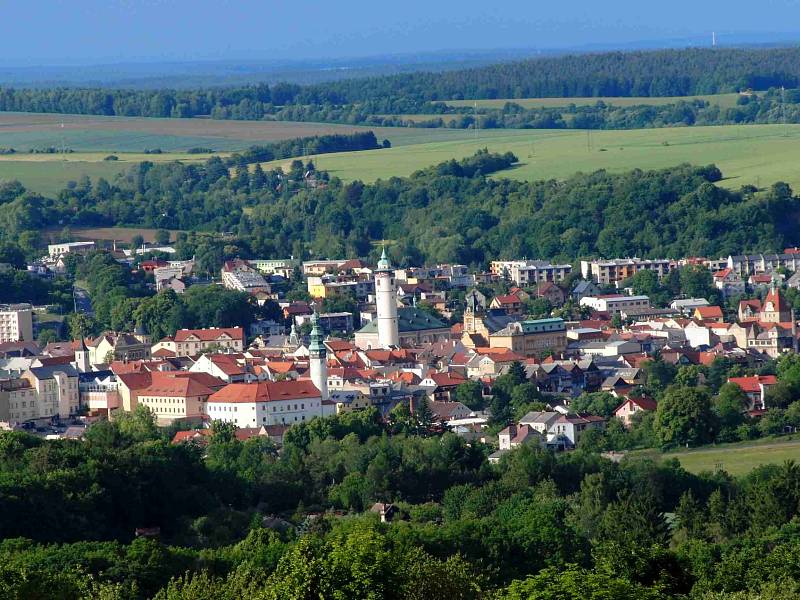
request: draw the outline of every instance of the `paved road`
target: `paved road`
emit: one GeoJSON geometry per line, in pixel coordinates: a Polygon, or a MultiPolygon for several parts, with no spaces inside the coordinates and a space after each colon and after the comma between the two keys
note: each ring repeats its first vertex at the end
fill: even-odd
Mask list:
{"type": "Polygon", "coordinates": [[[73,291],[77,312],[85,314],[89,316],[93,316],[94,312],[92,308],[91,299],[87,290],[79,287],[75,286],[73,291]]]}

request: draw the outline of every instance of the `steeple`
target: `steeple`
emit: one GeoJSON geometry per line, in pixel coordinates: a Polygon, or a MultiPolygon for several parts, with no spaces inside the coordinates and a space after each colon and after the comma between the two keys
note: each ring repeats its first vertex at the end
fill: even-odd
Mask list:
{"type": "Polygon", "coordinates": [[[295,321],[293,319],[291,326],[288,342],[289,346],[295,350],[299,347],[300,343],[298,335],[296,329],[295,325],[295,321]]]}
{"type": "Polygon", "coordinates": [[[391,264],[386,253],[385,243],[382,248],[382,253],[380,259],[377,264],[377,269],[383,271],[387,271],[391,269],[391,264]]]}
{"type": "Polygon", "coordinates": [[[90,372],[92,370],[89,350],[85,342],[85,339],[82,333],[81,338],[81,342],[79,347],[75,352],[75,361],[74,363],[77,370],[82,373],[90,372]]]}
{"type": "Polygon", "coordinates": [[[327,375],[327,361],[326,357],[327,353],[326,348],[323,342],[323,336],[319,324],[319,317],[315,309],[311,319],[312,327],[310,335],[309,351],[310,365],[310,376],[312,381],[319,391],[323,401],[328,400],[327,375]]]}

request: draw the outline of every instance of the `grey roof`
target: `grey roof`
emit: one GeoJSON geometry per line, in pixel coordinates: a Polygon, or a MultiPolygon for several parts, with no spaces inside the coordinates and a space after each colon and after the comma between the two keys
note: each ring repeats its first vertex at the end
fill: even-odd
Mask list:
{"type": "Polygon", "coordinates": [[[78,377],[78,372],[72,365],[48,365],[50,366],[33,367],[28,370],[35,375],[39,379],[49,379],[53,378],[53,374],[59,372],[65,373],[69,377],[78,377]]]}
{"type": "Polygon", "coordinates": [[[557,412],[545,411],[531,411],[522,417],[519,421],[520,424],[525,424],[540,423],[546,425],[548,425],[559,417],[561,415],[557,412]]]}
{"type": "Polygon", "coordinates": [[[587,281],[579,281],[575,286],[572,291],[573,294],[580,294],[585,292],[591,289],[595,289],[598,287],[593,282],[587,281]]]}

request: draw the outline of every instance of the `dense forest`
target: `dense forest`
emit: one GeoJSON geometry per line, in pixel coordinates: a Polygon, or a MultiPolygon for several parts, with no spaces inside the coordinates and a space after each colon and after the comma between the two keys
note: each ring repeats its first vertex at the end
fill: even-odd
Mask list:
{"type": "MultiPolygon", "coordinates": [[[[423,122],[421,126],[474,127],[470,109],[447,107],[441,101],[455,99],[632,96],[677,96],[800,87],[800,48],[779,48],[775,49],[695,49],[585,54],[543,58],[447,72],[422,72],[363,79],[344,80],[308,86],[284,84],[190,90],[22,89],[0,88],[0,110],[154,117],[207,117],[252,120],[268,119],[397,125],[410,125],[409,121],[386,115],[439,114],[452,115],[423,122]]],[[[717,106],[691,102],[671,104],[663,107],[586,107],[569,117],[570,111],[547,109],[528,110],[512,105],[503,110],[484,110],[478,124],[482,127],[536,127],[616,128],[744,122],[799,122],[795,91],[787,99],[770,94],[748,108],[722,111],[717,106]]]]}
{"type": "Polygon", "coordinates": [[[614,463],[587,446],[561,456],[528,444],[507,455],[497,466],[487,463],[488,448],[479,443],[468,444],[451,433],[435,433],[422,410],[412,415],[405,409],[394,410],[386,423],[373,410],[319,419],[292,428],[285,436],[281,453],[265,438],[237,441],[230,426],[216,424],[208,447],[168,443],[172,432],[157,429],[149,412],[142,410],[91,426],[84,440],[45,441],[21,432],[0,433],[0,595],[16,599],[120,599],[349,598],[561,600],[693,599],[788,600],[800,593],[800,545],[797,541],[800,471],[794,463],[761,467],[738,479],[722,471],[695,475],[683,470],[676,460],[658,462],[643,454],[614,463]],[[365,512],[376,501],[396,503],[393,522],[382,525],[374,513],[365,512]],[[157,528],[157,538],[134,537],[136,528],[157,528]]]}
{"type": "Polygon", "coordinates": [[[456,262],[480,266],[495,258],[523,256],[572,261],[579,257],[640,255],[649,257],[718,256],[748,252],[768,252],[799,244],[797,223],[800,204],[787,184],[777,183],[763,192],[747,186],[735,192],[715,185],[723,176],[716,167],[679,166],[665,170],[578,174],[567,179],[526,182],[486,176],[513,165],[517,158],[510,154],[500,156],[483,151],[459,162],[452,160],[405,177],[369,183],[345,183],[313,170],[313,165],[295,161],[287,174],[242,166],[230,169],[216,156],[203,165],[147,162],[137,165],[112,182],[85,178],[61,191],[56,198],[44,198],[13,182],[0,186],[0,227],[7,241],[17,242],[31,255],[37,252],[40,230],[57,222],[64,226],[135,226],[187,230],[176,242],[180,257],[198,256],[200,270],[216,271],[224,257],[321,257],[368,256],[375,240],[391,240],[390,251],[397,265],[456,262]]]}

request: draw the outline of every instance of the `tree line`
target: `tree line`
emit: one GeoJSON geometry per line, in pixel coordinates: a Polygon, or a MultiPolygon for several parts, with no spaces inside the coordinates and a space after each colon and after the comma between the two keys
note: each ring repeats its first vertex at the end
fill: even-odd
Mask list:
{"type": "MultiPolygon", "coordinates": [[[[56,88],[50,89],[28,89],[0,88],[0,111],[13,111],[179,118],[204,117],[251,120],[269,119],[358,123],[380,122],[373,115],[393,115],[413,113],[467,112],[467,109],[447,109],[440,103],[447,100],[472,99],[559,97],[649,97],[697,95],[800,86],[800,48],[730,49],[687,49],[564,55],[444,72],[421,72],[329,82],[306,86],[285,83],[191,90],[133,90],[56,88]]],[[[603,115],[606,127],[620,127],[627,121],[663,122],[670,112],[696,111],[695,122],[724,122],[726,114],[715,116],[713,110],[702,111],[699,107],[673,105],[659,111],[658,118],[627,108],[616,108],[610,116],[603,115]]],[[[530,111],[524,119],[494,116],[486,119],[486,126],[545,123],[548,110],[530,111]]],[[[590,119],[584,119],[584,126],[598,126],[590,119]]],[[[595,120],[600,109],[593,109],[595,120]]]]}
{"type": "Polygon", "coordinates": [[[749,185],[734,191],[714,185],[723,177],[718,168],[683,165],[667,169],[613,174],[603,171],[575,175],[564,180],[518,181],[485,176],[513,164],[517,157],[483,152],[460,161],[447,161],[403,178],[345,183],[321,171],[312,184],[304,177],[313,166],[296,160],[288,173],[241,166],[231,170],[216,156],[204,164],[140,163],[112,181],[82,179],[61,191],[55,198],[45,198],[14,182],[0,186],[0,229],[6,239],[34,253],[40,230],[57,221],[72,226],[130,226],[186,230],[176,241],[179,258],[197,257],[202,271],[216,272],[223,258],[368,256],[374,249],[372,242],[384,239],[399,240],[388,248],[394,263],[404,265],[452,262],[481,266],[497,257],[529,256],[568,261],[590,256],[644,256],[648,257],[717,256],[747,252],[776,251],[800,243],[796,226],[799,205],[789,185],[778,183],[763,191],[749,185]]]}

